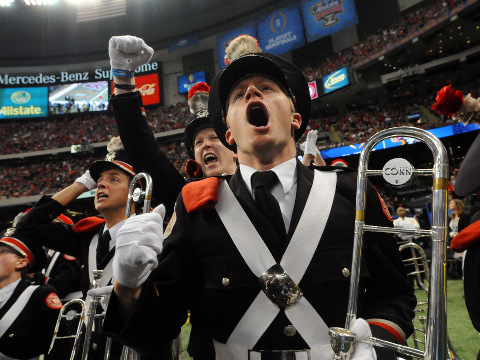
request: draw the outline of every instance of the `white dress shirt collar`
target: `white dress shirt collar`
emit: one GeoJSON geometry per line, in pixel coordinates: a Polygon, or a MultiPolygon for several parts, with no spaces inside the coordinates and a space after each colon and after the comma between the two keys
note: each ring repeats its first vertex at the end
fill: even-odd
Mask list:
{"type": "MultiPolygon", "coordinates": [[[[270,169],[275,172],[278,178],[283,189],[283,193],[286,194],[290,191],[292,187],[296,182],[297,175],[296,166],[296,157],[289,160],[270,169]]],[[[253,191],[251,185],[251,176],[258,170],[246,165],[240,164],[239,166],[242,177],[250,193],[253,194],[253,191]]]]}
{"type": "Polygon", "coordinates": [[[19,279],[14,282],[8,285],[1,289],[0,290],[0,308],[2,308],[5,303],[6,303],[13,293],[16,287],[20,281],[22,279],[19,279]]]}

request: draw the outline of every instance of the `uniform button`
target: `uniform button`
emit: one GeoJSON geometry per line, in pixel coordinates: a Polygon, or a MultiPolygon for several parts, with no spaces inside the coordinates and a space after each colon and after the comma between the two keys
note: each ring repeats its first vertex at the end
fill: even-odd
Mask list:
{"type": "Polygon", "coordinates": [[[287,325],[284,329],[284,334],[287,336],[294,336],[296,333],[297,332],[295,327],[292,325],[287,325]]]}
{"type": "Polygon", "coordinates": [[[92,349],[95,350],[96,350],[98,346],[96,345],[98,344],[94,343],[92,345],[92,349]]]}
{"type": "Polygon", "coordinates": [[[81,265],[81,269],[85,268],[84,267],[84,265],[81,265]]]}
{"type": "Polygon", "coordinates": [[[348,268],[344,268],[342,271],[342,273],[344,277],[348,277],[350,274],[350,272],[348,268]]]}
{"type": "Polygon", "coordinates": [[[228,286],[230,282],[229,278],[224,278],[226,277],[222,278],[222,284],[224,287],[228,286]]]}
{"type": "Polygon", "coordinates": [[[12,333],[8,335],[9,338],[13,338],[14,337],[14,333],[12,333]]]}

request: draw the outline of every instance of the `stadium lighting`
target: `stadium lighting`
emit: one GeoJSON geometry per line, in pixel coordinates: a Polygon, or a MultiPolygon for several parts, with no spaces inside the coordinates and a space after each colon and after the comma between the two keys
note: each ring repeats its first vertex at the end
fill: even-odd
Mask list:
{"type": "Polygon", "coordinates": [[[11,4],[11,2],[12,4],[14,0],[0,0],[0,6],[4,7],[6,6],[10,6],[11,4]]]}
{"type": "Polygon", "coordinates": [[[47,5],[51,5],[57,2],[57,0],[23,0],[26,5],[31,6],[29,5],[38,6],[47,5]]]}

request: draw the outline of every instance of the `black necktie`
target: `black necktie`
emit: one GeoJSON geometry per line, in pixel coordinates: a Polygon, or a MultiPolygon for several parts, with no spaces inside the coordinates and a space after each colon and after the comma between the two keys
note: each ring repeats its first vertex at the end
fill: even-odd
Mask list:
{"type": "Polygon", "coordinates": [[[110,235],[109,230],[107,230],[103,232],[103,233],[100,240],[100,253],[99,260],[97,257],[97,264],[100,264],[102,260],[109,252],[109,243],[111,239],[110,235]]]}
{"type": "Polygon", "coordinates": [[[281,243],[286,242],[286,232],[279,204],[275,197],[271,194],[270,189],[279,181],[277,175],[272,171],[262,171],[264,172],[257,171],[252,175],[251,180],[254,196],[255,194],[255,203],[264,214],[275,230],[281,243]]]}

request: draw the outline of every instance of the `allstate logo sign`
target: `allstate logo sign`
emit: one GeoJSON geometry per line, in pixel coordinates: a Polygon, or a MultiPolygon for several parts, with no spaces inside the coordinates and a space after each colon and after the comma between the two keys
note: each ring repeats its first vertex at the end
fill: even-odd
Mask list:
{"type": "Polygon", "coordinates": [[[13,92],[10,98],[13,103],[18,104],[24,104],[30,101],[31,97],[30,93],[26,92],[28,91],[20,90],[20,91],[13,92]]]}

